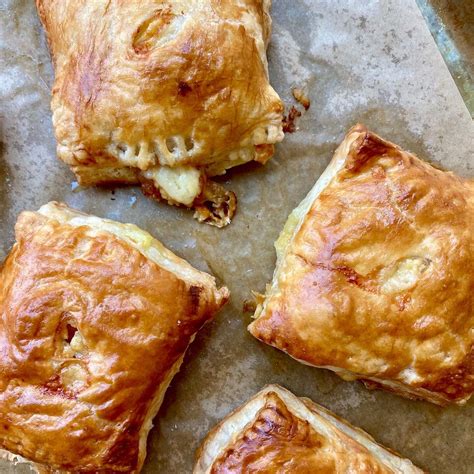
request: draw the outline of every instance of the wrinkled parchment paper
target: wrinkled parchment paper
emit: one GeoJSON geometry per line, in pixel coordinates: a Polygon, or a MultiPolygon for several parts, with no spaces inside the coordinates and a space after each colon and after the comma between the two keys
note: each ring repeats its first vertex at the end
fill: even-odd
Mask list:
{"type": "MultiPolygon", "coordinates": [[[[43,33],[32,0],[0,0],[0,120],[1,136],[0,171],[0,260],[5,256],[14,240],[13,225],[20,210],[34,209],[55,198],[81,210],[114,219],[138,224],[199,268],[213,273],[232,290],[232,302],[200,333],[188,353],[182,369],[172,383],[149,439],[145,473],[190,473],[198,443],[215,423],[268,383],[280,383],[298,395],[310,397],[371,433],[376,439],[401,453],[432,473],[472,473],[474,469],[474,401],[463,408],[442,409],[427,403],[409,401],[388,393],[368,391],[358,383],[345,382],[330,372],[303,366],[283,354],[254,340],[246,331],[250,316],[242,314],[242,304],[253,289],[262,291],[272,275],[275,258],[273,244],[290,211],[297,205],[324,169],[345,131],[359,120],[378,133],[423,157],[466,176],[473,176],[474,130],[471,118],[413,0],[325,0],[273,0],[274,30],[269,53],[271,80],[288,105],[292,105],[291,86],[307,88],[312,106],[298,123],[301,129],[279,145],[275,158],[264,167],[251,165],[229,173],[224,182],[239,195],[239,211],[232,225],[222,230],[196,223],[190,213],[145,199],[137,188],[124,188],[115,190],[73,189],[73,176],[65,165],[56,159],[49,103],[52,70],[43,33]]],[[[28,472],[25,468],[12,468],[0,463],[0,472],[28,472]]]]}

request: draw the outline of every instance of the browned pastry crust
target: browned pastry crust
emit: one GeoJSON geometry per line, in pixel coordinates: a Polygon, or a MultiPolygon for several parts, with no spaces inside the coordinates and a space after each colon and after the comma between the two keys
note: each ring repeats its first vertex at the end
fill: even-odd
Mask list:
{"type": "Polygon", "coordinates": [[[322,407],[307,399],[300,399],[281,387],[274,385],[267,387],[246,403],[228,416],[209,433],[198,452],[194,474],[248,474],[252,473],[269,474],[277,473],[282,474],[346,473],[353,472],[380,474],[397,473],[412,474],[423,473],[409,461],[379,445],[366,433],[354,427],[322,407]]]}
{"type": "Polygon", "coordinates": [[[474,182],[462,179],[449,172],[441,171],[358,125],[349,132],[326,171],[305,200],[292,214],[277,244],[278,263],[272,284],[255,314],[256,319],[249,327],[250,332],[260,340],[282,350],[304,363],[333,370],[344,378],[365,380],[371,386],[380,386],[411,398],[422,398],[438,404],[465,403],[474,390],[474,317],[473,308],[474,286],[474,182]]]}
{"type": "Polygon", "coordinates": [[[265,163],[273,154],[274,144],[282,139],[282,102],[268,82],[266,51],[271,29],[270,8],[271,0],[142,0],[118,1],[36,0],[38,12],[46,30],[56,74],[52,99],[53,119],[57,141],[58,156],[72,167],[81,185],[91,185],[109,183],[137,183],[164,168],[166,174],[154,180],[161,196],[170,203],[192,207],[207,183],[207,177],[225,173],[226,169],[253,160],[265,163]]]}
{"type": "Polygon", "coordinates": [[[0,455],[8,451],[10,460],[19,455],[47,472],[139,472],[146,456],[146,438],[167,387],[180,365],[186,350],[196,333],[228,299],[227,288],[218,290],[211,276],[198,271],[166,249],[148,234],[134,226],[89,216],[52,202],[36,212],[22,212],[16,224],[16,243],[4,264],[0,276],[0,455]]]}

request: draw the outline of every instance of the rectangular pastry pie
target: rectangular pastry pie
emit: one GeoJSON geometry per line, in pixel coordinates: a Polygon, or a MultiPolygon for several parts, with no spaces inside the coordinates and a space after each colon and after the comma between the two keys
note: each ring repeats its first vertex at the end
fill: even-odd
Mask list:
{"type": "Polygon", "coordinates": [[[173,204],[195,208],[197,219],[221,226],[229,222],[235,209],[235,196],[210,180],[212,176],[223,174],[229,168],[253,160],[265,163],[273,154],[274,144],[282,140],[282,102],[269,83],[266,52],[271,30],[270,0],[217,1],[213,0],[142,0],[118,1],[36,0],[38,11],[46,31],[55,70],[55,80],[52,92],[52,108],[58,156],[72,168],[80,184],[87,186],[114,183],[141,183],[145,193],[173,204]]]}
{"type": "Polygon", "coordinates": [[[148,233],[131,224],[124,224],[84,214],[54,202],[41,207],[38,212],[23,212],[16,223],[16,242],[0,272],[0,456],[18,462],[29,462],[40,472],[139,472],[146,456],[146,439],[169,383],[181,365],[186,350],[197,332],[229,298],[227,288],[217,289],[214,278],[197,270],[168,250],[148,233]]]}
{"type": "Polygon", "coordinates": [[[262,474],[279,473],[283,474],[304,473],[374,473],[423,474],[422,470],[416,467],[407,459],[403,459],[393,452],[376,443],[371,436],[308,399],[297,397],[290,392],[277,385],[270,385],[228,416],[209,433],[198,451],[194,474],[227,474],[236,473],[243,474],[258,473],[262,474]]]}
{"type": "Polygon", "coordinates": [[[306,197],[290,216],[276,244],[277,262],[273,280],[257,308],[249,330],[256,338],[285,352],[303,363],[332,370],[345,379],[362,379],[368,386],[384,388],[411,398],[421,398],[438,404],[465,403],[474,391],[474,312],[474,182],[437,169],[371,132],[360,124],[349,131],[326,170],[306,197]]]}

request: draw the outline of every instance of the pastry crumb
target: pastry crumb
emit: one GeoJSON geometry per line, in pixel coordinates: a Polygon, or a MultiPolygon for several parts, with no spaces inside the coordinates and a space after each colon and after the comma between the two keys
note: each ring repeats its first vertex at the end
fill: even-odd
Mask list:
{"type": "Polygon", "coordinates": [[[253,313],[256,311],[257,303],[254,299],[245,299],[243,303],[243,312],[246,313],[253,313]]]}
{"type": "Polygon", "coordinates": [[[283,129],[284,133],[293,133],[297,131],[297,127],[295,122],[297,118],[301,116],[302,114],[296,107],[292,106],[289,111],[288,115],[283,116],[283,129]]]}
{"type": "Polygon", "coordinates": [[[305,110],[309,109],[311,104],[309,99],[303,90],[304,89],[297,88],[293,88],[292,91],[293,97],[303,106],[305,110]]]}
{"type": "Polygon", "coordinates": [[[206,185],[201,195],[197,198],[193,204],[193,208],[195,209],[194,218],[201,222],[220,228],[227,226],[231,221],[235,213],[237,206],[237,198],[233,192],[227,190],[219,184],[212,181],[207,181],[206,185]]]}

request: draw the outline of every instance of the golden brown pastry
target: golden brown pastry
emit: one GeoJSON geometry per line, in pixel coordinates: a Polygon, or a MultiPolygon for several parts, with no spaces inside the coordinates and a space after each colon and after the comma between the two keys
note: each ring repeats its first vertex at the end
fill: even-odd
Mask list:
{"type": "Polygon", "coordinates": [[[411,398],[420,398],[439,404],[467,402],[474,389],[474,308],[474,182],[437,169],[370,132],[363,125],[356,125],[348,134],[326,170],[298,208],[294,210],[276,244],[277,264],[272,283],[257,308],[254,321],[249,327],[250,332],[262,341],[284,351],[303,363],[332,370],[345,379],[362,379],[368,386],[384,388],[411,398]]]}
{"type": "Polygon", "coordinates": [[[139,472],[145,459],[147,435],[170,382],[182,362],[185,352],[197,332],[227,300],[229,295],[227,288],[217,289],[213,277],[197,270],[165,248],[148,233],[131,224],[124,224],[84,214],[54,202],[41,207],[38,212],[23,212],[16,223],[16,242],[0,273],[0,456],[32,463],[40,472],[139,472]]]}
{"type": "Polygon", "coordinates": [[[386,474],[390,473],[407,474],[421,474],[423,471],[414,466],[408,459],[404,459],[378,444],[366,433],[308,399],[297,397],[290,392],[277,385],[271,385],[266,387],[244,405],[233,412],[211,431],[198,451],[194,474],[249,474],[253,473],[266,474],[300,474],[331,473],[338,474],[357,473],[386,474]]]}
{"type": "Polygon", "coordinates": [[[253,160],[265,163],[273,154],[274,144],[282,140],[282,103],[268,81],[266,50],[271,31],[270,0],[140,0],[118,1],[36,0],[38,11],[47,33],[56,75],[52,95],[52,106],[58,156],[71,166],[80,184],[141,183],[146,194],[175,204],[195,208],[197,219],[220,226],[229,223],[236,206],[235,196],[207,178],[225,173],[228,168],[253,160]]]}

